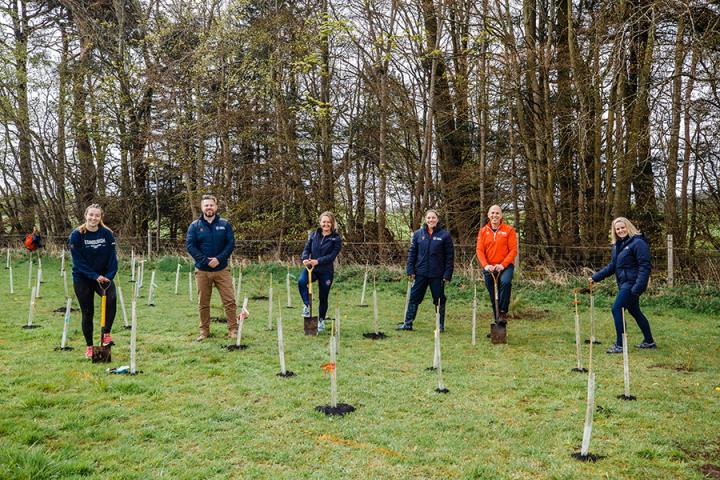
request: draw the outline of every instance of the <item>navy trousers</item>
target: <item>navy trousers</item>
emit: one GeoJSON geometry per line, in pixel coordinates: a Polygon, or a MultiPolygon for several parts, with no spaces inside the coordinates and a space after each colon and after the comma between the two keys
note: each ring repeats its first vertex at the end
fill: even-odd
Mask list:
{"type": "MultiPolygon", "coordinates": [[[[502,313],[508,313],[512,287],[512,279],[514,271],[514,266],[511,264],[501,272],[498,281],[498,297],[499,311],[502,313]]],[[[495,312],[494,281],[491,273],[484,271],[484,278],[487,290],[488,290],[493,312],[493,318],[497,318],[497,312],[495,312]]]]}
{"type": "Polygon", "coordinates": [[[612,307],[612,312],[616,330],[616,345],[622,346],[623,320],[622,309],[626,309],[635,319],[644,336],[644,341],[650,344],[654,342],[649,322],[647,318],[640,309],[639,302],[639,296],[633,295],[630,289],[620,289],[612,307]]]}
{"type": "MultiPolygon", "coordinates": [[[[327,313],[329,292],[333,282],[334,272],[328,271],[321,273],[312,272],[312,282],[318,282],[319,295],[318,296],[314,290],[313,295],[313,300],[319,297],[319,319],[325,319],[327,313]]],[[[298,279],[298,288],[304,304],[309,306],[308,279],[308,273],[306,269],[303,269],[298,279]]]]}

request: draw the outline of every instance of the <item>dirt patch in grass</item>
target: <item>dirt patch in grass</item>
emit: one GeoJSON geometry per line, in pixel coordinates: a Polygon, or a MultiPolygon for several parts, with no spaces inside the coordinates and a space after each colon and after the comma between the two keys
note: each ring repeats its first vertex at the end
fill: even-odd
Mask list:
{"type": "Polygon", "coordinates": [[[658,363],[659,364],[654,364],[647,367],[648,368],[658,368],[674,370],[680,372],[685,372],[687,373],[697,371],[693,366],[680,364],[681,365],[673,365],[658,363]]]}
{"type": "Polygon", "coordinates": [[[699,468],[700,472],[704,474],[706,478],[715,479],[720,479],[720,467],[715,465],[710,464],[706,464],[699,468]]]}
{"type": "Polygon", "coordinates": [[[514,321],[529,320],[531,321],[536,320],[541,320],[550,317],[551,313],[549,309],[540,309],[529,307],[531,308],[524,308],[518,311],[514,311],[508,314],[509,318],[514,321]]]}

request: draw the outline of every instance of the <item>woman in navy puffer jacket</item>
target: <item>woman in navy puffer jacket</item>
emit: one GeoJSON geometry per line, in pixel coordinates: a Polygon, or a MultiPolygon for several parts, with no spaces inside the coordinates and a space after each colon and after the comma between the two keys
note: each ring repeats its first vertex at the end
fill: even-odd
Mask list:
{"type": "Polygon", "coordinates": [[[430,287],[434,304],[439,307],[440,321],[440,332],[444,331],[445,310],[446,298],[444,292],[445,283],[451,282],[454,265],[454,246],[450,234],[439,222],[439,216],[435,210],[427,210],[425,217],[426,224],[414,233],[408,253],[406,270],[409,277],[413,280],[405,321],[398,325],[397,330],[413,330],[413,324],[418,308],[424,297],[428,287],[430,287]]]}
{"type": "Polygon", "coordinates": [[[635,347],[640,348],[656,348],[648,319],[639,308],[639,296],[646,290],[652,268],[650,250],[647,240],[629,220],[623,217],[619,217],[612,221],[610,232],[613,246],[611,263],[590,278],[590,282],[598,282],[611,275],[615,274],[619,290],[612,309],[616,331],[616,343],[608,349],[606,353],[622,353],[623,316],[622,311],[624,307],[635,319],[644,336],[644,341],[635,347]]]}

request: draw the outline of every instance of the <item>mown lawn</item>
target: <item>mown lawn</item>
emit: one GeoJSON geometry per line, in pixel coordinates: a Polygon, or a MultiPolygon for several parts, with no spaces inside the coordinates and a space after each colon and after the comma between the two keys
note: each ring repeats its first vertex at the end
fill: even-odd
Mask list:
{"type": "MultiPolygon", "coordinates": [[[[267,300],[250,300],[251,319],[245,325],[243,341],[250,348],[240,352],[226,352],[225,325],[213,324],[214,336],[202,345],[192,342],[197,333],[197,313],[187,294],[187,265],[183,265],[179,296],[174,294],[175,260],[158,261],[156,307],[145,306],[152,264],[146,268],[145,286],[138,302],[138,368],[143,372],[136,376],[108,375],[104,365],[86,362],[78,312],[73,312],[70,336],[73,352],[57,352],[64,316],[52,311],[64,304],[58,261],[44,260],[44,280],[34,322],[42,327],[24,331],[28,310],[27,261],[14,259],[15,295],[8,292],[8,270],[0,270],[0,478],[204,479],[209,478],[554,478],[702,478],[720,466],[720,390],[720,324],[717,291],[687,288],[668,293],[652,291],[642,299],[660,348],[655,351],[630,351],[632,392],[639,400],[627,403],[615,397],[623,392],[622,356],[603,353],[614,336],[608,309],[615,289],[608,280],[596,299],[599,340],[593,364],[597,377],[597,409],[590,452],[604,457],[596,463],[580,463],[570,456],[581,444],[586,396],[586,375],[569,371],[575,364],[574,323],[570,285],[516,283],[516,319],[510,322],[508,346],[491,346],[486,336],[490,305],[481,286],[477,346],[470,343],[472,284],[458,277],[449,290],[447,330],[442,339],[444,378],[450,394],[435,394],[436,374],[425,369],[432,364],[434,319],[429,300],[422,304],[414,332],[394,332],[394,326],[402,317],[406,284],[400,270],[378,272],[381,329],[390,337],[378,342],[361,336],[372,328],[372,308],[358,308],[363,270],[345,266],[338,271],[331,299],[331,315],[339,301],[342,321],[338,364],[339,400],[358,409],[344,418],[327,417],[313,409],[329,402],[329,383],[318,366],[328,361],[328,334],[315,338],[303,337],[299,308],[283,309],[287,366],[296,377],[279,378],[276,332],[267,330],[267,300]]],[[[286,303],[283,265],[247,267],[244,273],[242,296],[267,295],[268,273],[274,271],[274,295],[286,303]]],[[[129,331],[123,329],[120,311],[114,329],[113,367],[129,363],[129,331]]],[[[119,278],[129,307],[129,273],[126,264],[119,278]]],[[[587,297],[581,308],[584,339],[588,332],[587,297]]],[[[633,320],[629,323],[630,343],[642,340],[633,320]]],[[[221,315],[217,297],[212,315],[221,315]]],[[[293,305],[300,301],[293,284],[293,305]]],[[[585,365],[589,347],[583,345],[585,365]]]]}

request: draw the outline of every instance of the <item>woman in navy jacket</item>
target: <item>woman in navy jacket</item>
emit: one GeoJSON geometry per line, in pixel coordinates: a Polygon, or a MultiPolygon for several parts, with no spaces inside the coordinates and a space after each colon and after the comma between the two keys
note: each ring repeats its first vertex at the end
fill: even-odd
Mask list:
{"type": "Polygon", "coordinates": [[[107,289],[106,321],[102,337],[102,344],[107,346],[113,344],[110,334],[116,313],[116,293],[115,286],[112,282],[118,270],[115,239],[111,230],[105,226],[102,220],[103,211],[98,204],[92,204],[85,209],[85,223],[73,230],[67,243],[72,256],[72,267],[73,285],[82,313],[82,330],[87,346],[85,354],[87,358],[92,358],[93,348],[93,333],[94,299],[95,294],[101,295],[101,289],[107,289]]]}
{"type": "Polygon", "coordinates": [[[413,235],[408,254],[406,271],[409,277],[413,280],[407,312],[404,322],[398,325],[397,330],[413,330],[412,326],[419,305],[422,301],[429,285],[435,306],[439,305],[440,315],[440,332],[444,331],[444,322],[446,298],[444,292],[444,284],[451,281],[454,267],[454,246],[450,234],[439,222],[439,214],[434,210],[428,210],[425,215],[425,225],[416,231],[413,235]]]}
{"type": "MultiPolygon", "coordinates": [[[[312,280],[318,282],[319,290],[319,310],[318,331],[322,332],[325,328],[324,321],[327,313],[329,292],[332,285],[334,274],[334,261],[342,247],[341,236],[337,233],[335,215],[331,212],[327,211],[321,214],[319,220],[320,227],[311,233],[302,253],[301,258],[304,266],[312,266],[312,280]]],[[[304,304],[303,317],[310,317],[310,301],[308,291],[308,274],[307,269],[303,269],[298,279],[298,288],[304,304]]]]}
{"type": "Polygon", "coordinates": [[[645,349],[657,347],[652,335],[649,321],[640,309],[639,302],[639,297],[646,290],[652,268],[650,250],[647,240],[629,220],[623,217],[617,217],[611,224],[610,234],[613,246],[611,260],[609,264],[590,278],[590,282],[598,282],[611,275],[615,274],[619,290],[612,309],[616,331],[616,343],[608,349],[606,353],[622,353],[623,318],[622,313],[624,307],[635,319],[644,336],[644,340],[635,347],[645,349]]]}

